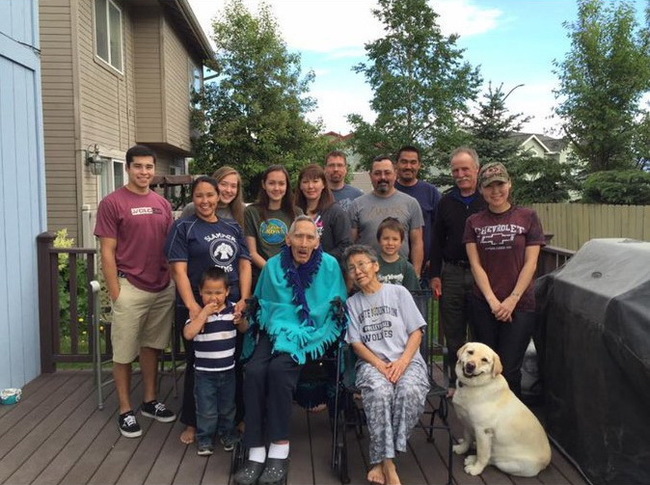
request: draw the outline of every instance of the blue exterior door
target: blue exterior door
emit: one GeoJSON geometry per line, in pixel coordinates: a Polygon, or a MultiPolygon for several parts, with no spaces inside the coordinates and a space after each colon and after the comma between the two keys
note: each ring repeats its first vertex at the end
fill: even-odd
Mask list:
{"type": "Polygon", "coordinates": [[[1,0],[0,5],[0,388],[20,387],[40,374],[37,255],[36,250],[36,236],[46,229],[44,151],[40,81],[40,60],[38,50],[38,0],[1,0]]]}

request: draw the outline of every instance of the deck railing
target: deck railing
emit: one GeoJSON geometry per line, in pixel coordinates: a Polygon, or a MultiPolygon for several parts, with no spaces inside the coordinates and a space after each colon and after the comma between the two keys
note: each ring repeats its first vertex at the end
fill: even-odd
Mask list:
{"type": "MultiPolygon", "coordinates": [[[[53,244],[56,234],[47,232],[37,236],[37,244],[39,275],[39,303],[41,358],[41,373],[55,372],[57,363],[93,363],[94,333],[91,327],[95,310],[95,304],[90,287],[90,282],[96,278],[96,258],[97,250],[93,248],[55,248],[53,244]],[[67,281],[62,280],[59,269],[59,257],[62,253],[68,255],[67,281]],[[62,296],[67,299],[63,303],[69,307],[69,321],[61,321],[62,296]],[[86,261],[84,274],[80,274],[79,269],[82,261],[86,261]]],[[[576,252],[553,246],[547,246],[542,249],[538,266],[538,277],[548,273],[564,264],[576,252]]],[[[105,325],[101,344],[102,360],[110,359],[111,353],[109,325],[105,325]]],[[[180,355],[178,347],[175,354],[180,355]]],[[[100,307],[97,311],[103,314],[100,307]]]]}
{"type": "Polygon", "coordinates": [[[56,234],[48,232],[37,235],[37,254],[39,277],[39,306],[40,326],[41,372],[55,372],[57,363],[71,362],[93,362],[93,335],[91,324],[95,308],[89,284],[95,278],[97,249],[91,248],[55,248],[53,244],[56,234]],[[59,270],[59,255],[68,254],[65,281],[59,270]],[[61,307],[69,310],[64,313],[69,321],[61,321],[61,307]],[[80,272],[80,268],[85,265],[85,271],[80,272]]]}
{"type": "Polygon", "coordinates": [[[575,253],[574,251],[554,246],[548,245],[543,247],[539,258],[537,270],[537,277],[542,276],[553,271],[567,262],[575,253]]]}

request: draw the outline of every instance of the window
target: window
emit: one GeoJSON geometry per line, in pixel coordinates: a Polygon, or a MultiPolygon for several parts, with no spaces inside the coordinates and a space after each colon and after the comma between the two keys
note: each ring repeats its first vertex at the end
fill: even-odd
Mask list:
{"type": "Polygon", "coordinates": [[[97,56],[121,72],[123,71],[122,48],[122,15],[121,11],[112,0],[95,0],[95,30],[96,50],[97,56]]]}
{"type": "Polygon", "coordinates": [[[125,165],[124,161],[114,159],[107,162],[104,170],[101,176],[101,199],[116,189],[125,185],[125,165]]]}
{"type": "Polygon", "coordinates": [[[198,109],[199,108],[198,104],[193,103],[192,100],[194,94],[200,92],[203,86],[202,72],[202,68],[195,66],[190,60],[189,65],[189,84],[190,102],[190,106],[198,109]]]}

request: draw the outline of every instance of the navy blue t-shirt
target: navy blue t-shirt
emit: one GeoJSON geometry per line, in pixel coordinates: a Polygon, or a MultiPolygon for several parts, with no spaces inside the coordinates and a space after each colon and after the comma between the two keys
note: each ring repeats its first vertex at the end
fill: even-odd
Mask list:
{"type": "Polygon", "coordinates": [[[405,186],[396,181],[395,188],[400,191],[415,198],[419,203],[422,210],[424,221],[423,235],[424,249],[424,262],[428,261],[431,253],[432,237],[432,232],[436,215],[438,204],[441,198],[441,194],[435,186],[419,179],[416,184],[412,186],[405,186]]]}
{"type": "Polygon", "coordinates": [[[201,277],[206,269],[214,266],[222,268],[229,275],[230,287],[229,301],[238,301],[240,297],[239,280],[239,258],[251,259],[250,253],[241,228],[238,223],[233,220],[220,218],[214,223],[207,222],[194,215],[187,218],[176,220],[167,240],[165,250],[170,263],[182,261],[186,261],[188,265],[188,275],[195,297],[199,302],[198,289],[201,277]]]}

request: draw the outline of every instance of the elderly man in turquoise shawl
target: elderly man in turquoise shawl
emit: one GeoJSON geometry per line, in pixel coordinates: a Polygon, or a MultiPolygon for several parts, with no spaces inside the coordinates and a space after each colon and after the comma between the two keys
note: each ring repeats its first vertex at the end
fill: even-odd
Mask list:
{"type": "Polygon", "coordinates": [[[319,237],[316,225],[308,216],[299,216],[293,223],[286,237],[286,244],[281,253],[269,259],[262,271],[255,292],[259,306],[246,338],[243,357],[251,359],[246,363],[244,386],[245,418],[244,444],[249,450],[248,459],[235,475],[235,482],[241,485],[282,483],[288,472],[289,432],[293,395],[302,366],[307,360],[321,357],[330,345],[335,343],[345,328],[335,303],[344,301],[348,295],[339,264],[335,258],[323,252],[319,246],[319,237]],[[271,442],[267,453],[265,444],[271,442]]]}

